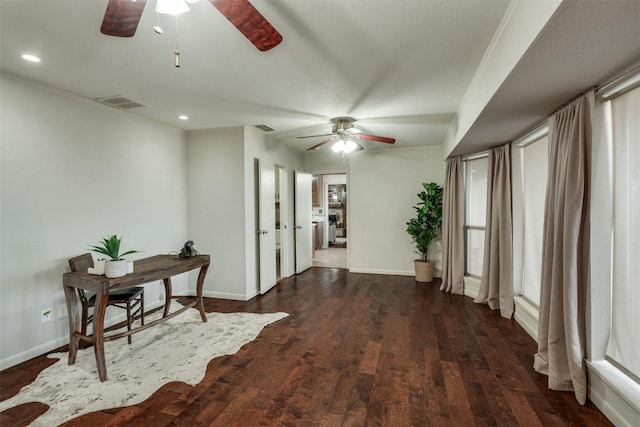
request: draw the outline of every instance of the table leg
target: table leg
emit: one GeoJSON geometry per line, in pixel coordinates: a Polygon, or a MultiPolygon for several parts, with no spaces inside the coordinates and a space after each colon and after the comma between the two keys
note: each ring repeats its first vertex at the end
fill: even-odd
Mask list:
{"type": "Polygon", "coordinates": [[[80,339],[76,334],[76,333],[80,332],[80,320],[78,310],[78,300],[75,288],[64,285],[63,286],[67,308],[69,325],[69,347],[68,364],[71,365],[75,363],[80,339]]]}
{"type": "Polygon", "coordinates": [[[201,267],[199,273],[197,281],[196,293],[196,297],[198,300],[198,308],[200,312],[201,318],[203,322],[207,322],[206,314],[204,309],[203,290],[204,281],[207,271],[209,267],[209,263],[201,267]]]}
{"type": "Polygon", "coordinates": [[[164,308],[163,317],[166,317],[169,313],[169,309],[171,304],[172,292],[172,287],[171,278],[164,278],[163,281],[165,289],[165,304],[164,308]]]}
{"type": "Polygon", "coordinates": [[[104,320],[108,297],[107,293],[98,292],[96,295],[96,299],[94,308],[93,331],[93,338],[94,350],[98,372],[101,381],[104,381],[108,379],[107,375],[104,351],[104,320]]]}

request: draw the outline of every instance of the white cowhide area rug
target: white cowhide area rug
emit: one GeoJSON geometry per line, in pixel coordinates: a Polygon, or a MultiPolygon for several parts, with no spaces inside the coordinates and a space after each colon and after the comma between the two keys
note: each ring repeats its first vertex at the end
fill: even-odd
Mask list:
{"type": "MultiPolygon", "coordinates": [[[[287,313],[258,314],[254,313],[207,313],[208,322],[202,322],[197,309],[191,309],[167,321],[133,335],[133,341],[130,346],[125,338],[104,343],[108,380],[104,382],[99,381],[93,347],[78,351],[75,365],[68,366],[68,352],[49,354],[48,358],[60,358],[57,362],[41,372],[34,382],[22,388],[17,395],[0,403],[0,411],[28,402],[41,402],[49,406],[49,410],[33,421],[32,426],[48,426],[57,425],[81,415],[104,409],[121,407],[136,404],[145,400],[163,385],[177,380],[196,386],[203,378],[209,361],[219,356],[235,354],[245,344],[255,339],[264,327],[285,317],[287,313]]],[[[160,316],[159,312],[144,318],[149,321],[160,316]]],[[[173,302],[172,311],[179,308],[179,303],[173,302]]]]}

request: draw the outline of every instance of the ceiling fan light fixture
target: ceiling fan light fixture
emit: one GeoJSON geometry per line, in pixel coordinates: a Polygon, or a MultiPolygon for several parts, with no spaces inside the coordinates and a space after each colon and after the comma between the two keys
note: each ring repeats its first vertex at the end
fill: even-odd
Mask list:
{"type": "Polygon", "coordinates": [[[157,0],[156,7],[156,12],[162,14],[175,15],[179,15],[183,13],[188,12],[190,9],[186,2],[183,0],[157,0]]]}
{"type": "Polygon", "coordinates": [[[356,143],[353,140],[349,139],[348,139],[344,145],[344,153],[348,153],[347,154],[353,151],[358,147],[356,143]]]}
{"type": "Polygon", "coordinates": [[[335,143],[333,144],[331,148],[334,152],[338,153],[346,151],[345,150],[345,142],[341,139],[340,139],[335,143]]]}

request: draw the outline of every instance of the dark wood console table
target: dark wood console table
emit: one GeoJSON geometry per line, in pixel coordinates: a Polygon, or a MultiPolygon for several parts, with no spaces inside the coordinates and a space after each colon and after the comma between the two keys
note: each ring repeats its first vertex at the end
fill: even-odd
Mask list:
{"type": "Polygon", "coordinates": [[[83,272],[71,272],[63,274],[63,284],[69,317],[69,326],[70,338],[68,364],[75,363],[80,340],[86,341],[93,344],[99,376],[101,381],[107,380],[107,376],[104,352],[104,342],[127,336],[165,321],[197,305],[203,322],[207,322],[202,295],[204,281],[210,262],[210,255],[201,255],[191,258],[180,258],[176,255],[157,255],[143,259],[134,261],[134,272],[119,278],[108,278],[83,272]],[[165,303],[163,317],[154,321],[129,331],[105,337],[104,332],[104,320],[106,309],[107,296],[110,291],[137,286],[159,280],[163,281],[165,289],[165,303]],[[179,310],[169,314],[169,308],[172,298],[171,277],[199,268],[200,269],[197,281],[195,300],[179,310]],[[84,335],[80,333],[81,329],[80,307],[77,293],[74,288],[79,288],[95,292],[96,296],[93,324],[93,336],[84,335]]]}

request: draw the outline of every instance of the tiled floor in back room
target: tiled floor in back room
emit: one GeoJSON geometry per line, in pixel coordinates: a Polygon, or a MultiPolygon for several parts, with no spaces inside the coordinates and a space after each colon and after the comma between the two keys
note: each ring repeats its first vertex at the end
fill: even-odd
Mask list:
{"type": "Polygon", "coordinates": [[[313,267],[318,267],[347,268],[347,248],[336,248],[330,247],[323,249],[319,249],[315,251],[315,255],[313,259],[313,267]]]}

